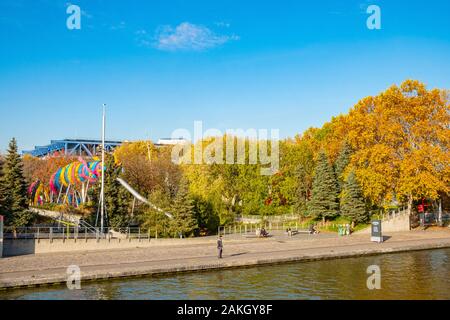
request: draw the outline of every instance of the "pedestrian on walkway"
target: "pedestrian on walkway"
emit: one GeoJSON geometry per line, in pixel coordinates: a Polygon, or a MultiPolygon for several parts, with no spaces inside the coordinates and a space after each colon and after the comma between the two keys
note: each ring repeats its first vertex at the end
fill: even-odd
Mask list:
{"type": "Polygon", "coordinates": [[[223,246],[222,237],[223,236],[219,235],[219,238],[217,242],[218,256],[219,259],[222,259],[223,246]]]}

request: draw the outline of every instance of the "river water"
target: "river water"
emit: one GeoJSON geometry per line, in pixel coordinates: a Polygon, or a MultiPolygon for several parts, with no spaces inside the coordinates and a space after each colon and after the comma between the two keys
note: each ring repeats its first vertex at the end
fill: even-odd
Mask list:
{"type": "Polygon", "coordinates": [[[69,290],[63,286],[6,291],[0,291],[0,299],[149,299],[450,299],[450,249],[444,249],[344,259],[296,263],[237,269],[182,274],[168,276],[126,279],[98,282],[83,282],[81,290],[69,290]],[[379,266],[381,274],[381,289],[369,290],[367,286],[367,268],[374,265],[379,266]]]}

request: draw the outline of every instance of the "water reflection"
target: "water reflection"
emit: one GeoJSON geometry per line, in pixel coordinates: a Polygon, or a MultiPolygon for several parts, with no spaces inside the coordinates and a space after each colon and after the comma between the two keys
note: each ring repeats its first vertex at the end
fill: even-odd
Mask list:
{"type": "Polygon", "coordinates": [[[167,277],[141,278],[82,284],[82,290],[70,291],[63,287],[39,288],[0,292],[1,299],[116,299],[450,299],[450,249],[416,252],[357,258],[280,265],[260,267],[185,274],[167,277]],[[368,290],[366,286],[367,275],[366,270],[369,265],[379,265],[381,269],[381,290],[368,290]]]}

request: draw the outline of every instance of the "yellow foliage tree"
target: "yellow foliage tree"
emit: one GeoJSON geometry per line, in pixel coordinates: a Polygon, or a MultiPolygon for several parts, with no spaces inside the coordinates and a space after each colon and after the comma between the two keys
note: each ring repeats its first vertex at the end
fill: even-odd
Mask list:
{"type": "Polygon", "coordinates": [[[389,203],[394,196],[407,201],[409,210],[411,210],[413,201],[425,197],[433,199],[438,198],[438,192],[449,192],[450,172],[449,173],[450,156],[449,152],[450,140],[449,130],[450,126],[450,115],[448,95],[445,91],[436,89],[428,91],[425,85],[417,81],[407,80],[400,87],[393,86],[383,93],[375,97],[369,97],[362,100],[350,111],[347,123],[347,138],[355,151],[352,160],[358,179],[362,186],[365,196],[369,198],[376,203],[389,203]]]}

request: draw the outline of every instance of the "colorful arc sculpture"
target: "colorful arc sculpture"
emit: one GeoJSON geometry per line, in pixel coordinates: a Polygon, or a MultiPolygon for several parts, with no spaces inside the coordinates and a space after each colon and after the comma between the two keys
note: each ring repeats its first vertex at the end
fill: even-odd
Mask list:
{"type": "Polygon", "coordinates": [[[50,190],[56,194],[59,193],[62,187],[68,187],[71,185],[83,184],[84,182],[95,183],[101,175],[102,166],[100,161],[88,162],[86,163],[83,159],[78,159],[81,161],[73,162],[68,165],[57,170],[50,180],[49,184],[50,190]]]}
{"type": "Polygon", "coordinates": [[[49,197],[48,188],[46,189],[39,179],[33,183],[29,186],[28,193],[33,204],[34,205],[41,205],[45,202],[49,202],[49,197]]]}
{"type": "Polygon", "coordinates": [[[60,203],[60,199],[64,203],[66,203],[77,206],[81,203],[85,203],[87,199],[87,192],[90,186],[93,186],[101,176],[102,169],[102,165],[100,161],[85,162],[81,157],[78,160],[58,169],[51,177],[48,186],[38,180],[29,185],[28,192],[32,205],[41,205],[46,202],[53,202],[60,203]],[[65,196],[61,199],[62,193],[65,196]]]}
{"type": "MultiPolygon", "coordinates": [[[[81,203],[85,203],[88,198],[88,189],[94,185],[102,175],[102,163],[99,161],[86,162],[80,157],[78,160],[58,169],[51,177],[49,183],[49,188],[44,186],[44,184],[39,180],[31,184],[28,191],[31,201],[34,205],[41,205],[45,202],[51,202],[64,203],[78,207],[81,203]],[[54,196],[57,196],[56,200],[54,196]]],[[[148,205],[154,209],[165,214],[168,218],[173,219],[173,215],[160,209],[138,193],[127,183],[121,177],[116,180],[138,200],[148,205]]]]}

